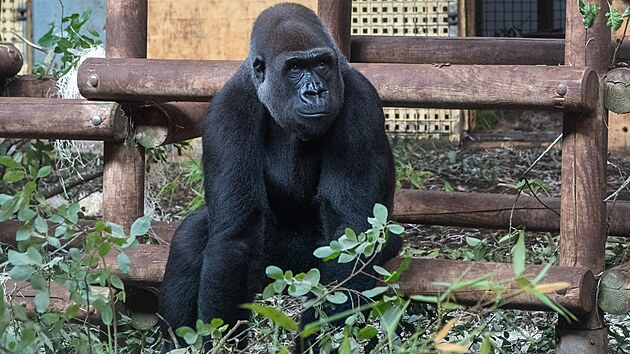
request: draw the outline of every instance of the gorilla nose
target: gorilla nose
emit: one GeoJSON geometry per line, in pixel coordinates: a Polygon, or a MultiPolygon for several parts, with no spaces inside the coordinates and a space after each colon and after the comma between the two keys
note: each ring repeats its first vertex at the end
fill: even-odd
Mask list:
{"type": "Polygon", "coordinates": [[[328,92],[322,84],[318,82],[311,82],[313,83],[308,83],[302,87],[301,94],[302,98],[309,101],[314,101],[321,97],[324,94],[328,92]]]}

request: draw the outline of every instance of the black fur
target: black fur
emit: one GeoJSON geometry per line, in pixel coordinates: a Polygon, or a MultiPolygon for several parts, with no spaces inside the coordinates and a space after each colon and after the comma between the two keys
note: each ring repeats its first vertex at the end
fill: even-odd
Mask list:
{"type": "MultiPolygon", "coordinates": [[[[222,318],[227,324],[249,318],[249,313],[237,306],[248,302],[268,283],[264,268],[271,264],[300,273],[316,266],[320,269],[323,284],[346,278],[353,266],[332,261],[324,263],[312,256],[313,250],[343,235],[346,226],[362,232],[369,227],[367,220],[375,203],[380,203],[392,210],[395,175],[392,154],[384,129],[384,119],[379,97],[370,82],[351,67],[335,45],[329,32],[311,10],[296,4],[280,4],[265,10],[257,19],[252,32],[249,55],[233,77],[213,100],[204,122],[203,139],[203,155],[206,207],[201,207],[187,218],[175,233],[162,285],[160,312],[168,323],[163,325],[165,335],[167,327],[193,326],[198,318],[208,323],[212,318],[222,318]]],[[[382,263],[397,254],[401,244],[399,237],[394,236],[376,261],[382,263]]],[[[374,280],[361,275],[345,285],[358,290],[374,287],[374,280]]],[[[303,314],[303,324],[314,320],[313,312],[303,314]]]]}

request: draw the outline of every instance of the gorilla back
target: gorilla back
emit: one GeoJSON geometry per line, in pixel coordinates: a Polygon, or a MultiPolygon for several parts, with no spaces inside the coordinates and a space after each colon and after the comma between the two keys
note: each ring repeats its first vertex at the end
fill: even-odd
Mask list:
{"type": "MultiPolygon", "coordinates": [[[[360,231],[368,228],[367,218],[376,202],[392,208],[395,178],[392,154],[384,129],[384,119],[379,97],[370,82],[351,67],[335,45],[331,36],[314,12],[298,4],[279,4],[262,12],[253,26],[248,57],[213,100],[204,121],[203,140],[203,157],[206,205],[189,216],[175,233],[162,285],[160,311],[167,323],[163,323],[164,334],[169,327],[193,326],[197,318],[207,322],[214,318],[220,318],[232,325],[250,315],[238,305],[249,302],[266,285],[265,266],[272,265],[299,272],[318,267],[323,284],[347,278],[352,269],[351,265],[320,261],[312,255],[314,250],[341,236],[347,227],[360,231]]],[[[400,239],[393,236],[374,262],[379,264],[396,255],[400,247],[400,239]]],[[[368,276],[356,276],[345,285],[360,291],[374,287],[374,280],[368,276]]],[[[314,321],[314,312],[305,312],[301,323],[314,321]]],[[[347,309],[348,305],[337,307],[336,311],[347,309]]]]}

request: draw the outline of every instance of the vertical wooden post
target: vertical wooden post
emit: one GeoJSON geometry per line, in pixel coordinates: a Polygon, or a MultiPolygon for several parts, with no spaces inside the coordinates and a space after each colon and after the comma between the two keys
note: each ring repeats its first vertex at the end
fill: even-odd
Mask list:
{"type": "MultiPolygon", "coordinates": [[[[144,149],[138,145],[131,138],[124,142],[104,143],[103,199],[103,219],[122,225],[127,231],[136,219],[144,214],[144,194],[145,168],[144,149]]],[[[106,11],[106,56],[112,58],[146,58],[147,48],[147,0],[108,0],[106,11]]]]}
{"type": "MultiPolygon", "coordinates": [[[[600,84],[600,93],[597,106],[593,111],[581,113],[566,113],[563,122],[561,214],[560,264],[564,266],[578,266],[588,268],[596,275],[604,270],[604,256],[606,237],[606,210],[604,201],[606,190],[607,121],[607,112],[603,105],[603,90],[600,84]]],[[[593,27],[587,30],[582,26],[582,17],[574,0],[566,0],[566,20],[565,65],[589,67],[595,70],[601,77],[607,70],[610,59],[610,30],[606,25],[606,18],[603,14],[609,6],[607,0],[594,0],[590,2],[600,6],[603,10],[597,17],[593,27]]],[[[603,323],[603,314],[597,314],[595,305],[593,312],[581,317],[578,323],[567,323],[561,319],[556,329],[557,338],[556,352],[560,354],[591,353],[596,354],[607,354],[607,331],[603,323]]]]}
{"type": "Polygon", "coordinates": [[[318,14],[324,24],[329,27],[336,42],[342,52],[348,59],[350,58],[351,38],[351,26],[352,4],[352,0],[318,0],[318,14]]]}

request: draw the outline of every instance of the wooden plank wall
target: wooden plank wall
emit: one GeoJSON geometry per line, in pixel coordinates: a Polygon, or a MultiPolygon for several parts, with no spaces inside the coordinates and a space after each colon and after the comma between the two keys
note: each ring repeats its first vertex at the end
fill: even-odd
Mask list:
{"type": "MultiPolygon", "coordinates": [[[[272,5],[284,1],[260,0],[189,0],[185,1],[177,0],[148,0],[148,58],[173,59],[239,60],[244,59],[247,55],[250,30],[257,15],[266,8],[272,5]]],[[[317,0],[292,0],[316,10],[317,10],[317,0]]]]}

